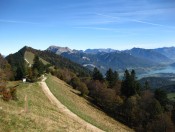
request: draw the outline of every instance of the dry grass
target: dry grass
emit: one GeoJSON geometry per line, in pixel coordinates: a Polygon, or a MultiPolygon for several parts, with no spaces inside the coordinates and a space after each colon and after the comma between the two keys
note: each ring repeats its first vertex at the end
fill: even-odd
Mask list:
{"type": "Polygon", "coordinates": [[[12,101],[6,102],[1,99],[0,100],[0,132],[25,132],[23,131],[32,132],[36,132],[45,131],[43,132],[51,131],[49,132],[62,131],[66,132],[73,131],[86,131],[86,129],[82,128],[80,124],[76,122],[60,112],[54,105],[52,105],[42,91],[41,88],[38,83],[28,84],[29,83],[23,84],[22,83],[17,87],[17,91],[18,101],[12,101]],[[24,110],[24,104],[25,104],[24,100],[26,94],[28,98],[28,108],[29,112],[27,113],[21,113],[22,110],[24,110]]]}
{"type": "MultiPolygon", "coordinates": [[[[26,51],[24,56],[27,60],[27,62],[28,60],[30,64],[33,64],[33,60],[35,55],[31,52],[26,51]]],[[[48,62],[41,58],[40,59],[43,63],[43,64],[47,65],[45,64],[50,64],[48,62]]]]}
{"type": "Polygon", "coordinates": [[[76,94],[77,92],[77,91],[73,89],[68,85],[62,81],[53,76],[49,76],[49,77],[46,81],[47,84],[51,91],[61,103],[65,105],[69,109],[83,119],[92,124],[98,127],[103,130],[111,132],[125,131],[132,131],[131,129],[124,125],[116,121],[101,111],[91,105],[91,103],[76,94]]]}
{"type": "MultiPolygon", "coordinates": [[[[38,132],[42,131],[47,132],[57,132],[55,131],[62,132],[60,131],[66,132],[75,131],[79,132],[83,131],[87,131],[87,129],[83,127],[77,122],[61,112],[48,100],[38,83],[27,83],[25,84],[21,83],[17,88],[18,101],[13,101],[5,102],[0,97],[0,132],[21,132],[25,131],[30,132],[38,132]],[[25,103],[24,99],[27,94],[28,100],[28,113],[23,112],[25,103]]],[[[109,117],[99,110],[90,105],[84,98],[80,97],[76,94],[74,94],[78,91],[73,90],[70,86],[66,84],[62,81],[54,77],[50,77],[47,81],[48,85],[49,85],[51,90],[59,100],[71,110],[85,120],[98,127],[106,131],[118,131],[123,130],[132,131],[129,128],[121,124],[109,117]]],[[[19,82],[12,82],[7,85],[11,87],[14,85],[19,84],[19,82]]]]}

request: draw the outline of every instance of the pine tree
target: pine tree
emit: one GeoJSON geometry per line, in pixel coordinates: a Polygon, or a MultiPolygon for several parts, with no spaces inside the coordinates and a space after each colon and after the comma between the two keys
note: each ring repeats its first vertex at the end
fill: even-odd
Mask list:
{"type": "Polygon", "coordinates": [[[160,102],[161,106],[165,107],[167,103],[168,100],[166,91],[165,91],[162,89],[156,89],[154,93],[154,97],[160,102]]]}
{"type": "Polygon", "coordinates": [[[111,68],[106,72],[106,79],[108,83],[108,87],[110,88],[114,87],[116,83],[118,80],[118,73],[115,71],[114,73],[111,68]]]}
{"type": "Polygon", "coordinates": [[[122,95],[129,97],[130,95],[129,89],[130,83],[130,74],[128,70],[125,70],[124,77],[123,81],[122,79],[121,91],[122,95]]]}
{"type": "Polygon", "coordinates": [[[37,74],[38,78],[41,74],[42,75],[45,69],[45,67],[43,63],[41,63],[43,62],[39,60],[39,56],[35,55],[35,57],[33,61],[34,61],[33,68],[32,66],[33,72],[35,70],[36,71],[37,69],[38,75],[37,74]]]}
{"type": "Polygon", "coordinates": [[[92,76],[93,80],[97,80],[102,81],[104,80],[102,73],[95,67],[93,71],[93,75],[92,76]]]}
{"type": "Polygon", "coordinates": [[[134,70],[130,71],[132,72],[130,74],[128,70],[125,71],[123,82],[122,80],[121,92],[124,96],[128,97],[132,96],[136,94],[139,94],[140,92],[140,86],[138,82],[136,80],[136,75],[134,70]]]}

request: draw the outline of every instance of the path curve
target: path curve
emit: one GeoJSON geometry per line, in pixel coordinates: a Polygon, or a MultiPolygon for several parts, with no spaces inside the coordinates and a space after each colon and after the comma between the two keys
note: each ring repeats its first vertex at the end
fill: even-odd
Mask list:
{"type": "Polygon", "coordinates": [[[87,131],[98,132],[104,132],[104,131],[100,129],[85,121],[72,112],[65,106],[59,101],[58,100],[51,92],[46,83],[45,82],[46,78],[44,78],[40,83],[43,91],[48,98],[51,102],[52,104],[56,105],[59,110],[63,113],[70,117],[72,119],[73,119],[82,125],[82,126],[86,131],[89,130],[87,131]]]}

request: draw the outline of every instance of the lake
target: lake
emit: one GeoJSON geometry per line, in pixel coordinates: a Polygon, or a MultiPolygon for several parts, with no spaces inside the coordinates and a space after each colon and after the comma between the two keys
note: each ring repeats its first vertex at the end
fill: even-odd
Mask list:
{"type": "MultiPolygon", "coordinates": [[[[167,66],[167,67],[159,69],[149,71],[149,72],[142,74],[138,75],[138,78],[141,78],[151,76],[158,76],[158,74],[165,74],[165,73],[170,74],[175,74],[175,67],[169,66],[167,66]]],[[[159,75],[159,76],[160,76],[161,75],[159,75]]]]}

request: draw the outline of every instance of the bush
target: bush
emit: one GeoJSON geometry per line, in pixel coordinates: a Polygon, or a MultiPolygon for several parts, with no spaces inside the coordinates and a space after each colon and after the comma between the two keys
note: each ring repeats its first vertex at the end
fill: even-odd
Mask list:
{"type": "Polygon", "coordinates": [[[3,97],[2,97],[4,101],[10,101],[8,100],[12,99],[11,92],[8,90],[4,90],[3,93],[3,97]]]}
{"type": "Polygon", "coordinates": [[[80,83],[80,79],[76,77],[75,77],[71,79],[70,84],[74,89],[78,89],[76,88],[78,87],[80,83]]]}
{"type": "Polygon", "coordinates": [[[10,91],[12,100],[17,100],[16,88],[11,88],[10,91]]]}
{"type": "Polygon", "coordinates": [[[82,82],[81,81],[78,85],[77,90],[79,90],[80,91],[82,96],[87,95],[88,95],[89,91],[86,85],[82,82]]]}
{"type": "Polygon", "coordinates": [[[89,91],[85,83],[81,82],[79,78],[77,77],[75,77],[71,79],[70,84],[74,89],[76,89],[80,91],[82,96],[87,95],[88,95],[89,91]]]}

